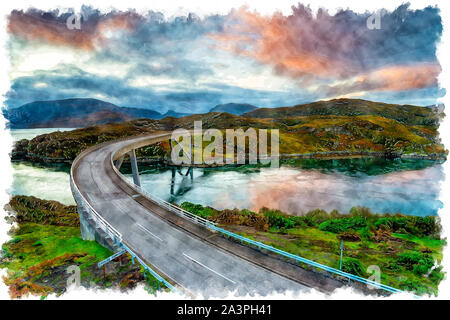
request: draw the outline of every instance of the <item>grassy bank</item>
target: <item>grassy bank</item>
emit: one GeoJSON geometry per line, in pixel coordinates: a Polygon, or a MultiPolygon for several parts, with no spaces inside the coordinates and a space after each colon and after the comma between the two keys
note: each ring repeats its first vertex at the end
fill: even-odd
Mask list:
{"type": "Polygon", "coordinates": [[[125,255],[109,263],[104,270],[97,267],[98,262],[110,256],[112,252],[93,241],[82,240],[79,227],[79,221],[75,206],[65,206],[55,201],[48,201],[26,196],[14,196],[6,208],[9,213],[8,222],[17,222],[17,227],[10,230],[11,240],[2,245],[2,254],[0,260],[0,268],[6,268],[8,276],[3,279],[9,287],[10,297],[15,298],[25,297],[30,294],[37,295],[44,297],[51,293],[60,294],[66,292],[70,275],[67,271],[69,267],[77,266],[80,271],[80,285],[89,288],[115,288],[123,290],[133,288],[139,283],[146,283],[146,287],[149,292],[153,293],[159,290],[159,285],[154,277],[148,276],[145,281],[140,265],[132,265],[130,257],[125,255]]]}
{"type": "Polygon", "coordinates": [[[302,216],[288,215],[280,211],[264,208],[257,212],[246,210],[221,210],[185,202],[180,206],[188,211],[216,222],[231,231],[286,251],[332,267],[339,268],[340,252],[340,243],[344,240],[344,256],[342,269],[347,272],[367,278],[372,275],[368,270],[368,266],[377,266],[381,272],[381,282],[400,289],[414,292],[418,294],[437,294],[439,284],[444,276],[440,263],[442,259],[442,250],[446,240],[440,239],[440,225],[437,216],[422,217],[401,215],[375,214],[366,208],[352,208],[348,214],[342,214],[335,210],[329,213],[322,210],[313,210],[302,216]]]}

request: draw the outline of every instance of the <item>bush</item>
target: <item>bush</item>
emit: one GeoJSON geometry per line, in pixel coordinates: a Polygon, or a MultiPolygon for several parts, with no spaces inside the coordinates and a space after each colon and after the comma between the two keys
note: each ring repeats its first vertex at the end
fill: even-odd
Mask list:
{"type": "Polygon", "coordinates": [[[353,230],[351,230],[342,232],[338,235],[338,239],[346,241],[361,241],[361,237],[360,234],[353,230]]]}
{"type": "Polygon", "coordinates": [[[363,276],[365,273],[364,268],[362,264],[358,259],[354,258],[347,257],[343,259],[342,266],[342,271],[359,276],[363,276]]]}
{"type": "MultiPolygon", "coordinates": [[[[305,218],[305,222],[310,226],[317,226],[326,221],[330,219],[330,215],[325,211],[320,209],[315,209],[317,210],[312,210],[306,213],[305,218]]],[[[338,214],[334,210],[333,215],[337,216],[338,214]]]]}
{"type": "Polygon", "coordinates": [[[445,275],[443,271],[442,273],[442,266],[439,266],[430,273],[429,278],[431,281],[437,285],[443,280],[445,275]]]}
{"type": "Polygon", "coordinates": [[[184,202],[180,205],[182,209],[197,215],[201,217],[206,219],[210,219],[217,215],[217,211],[210,207],[203,207],[203,206],[199,204],[195,204],[188,202],[184,202]]]}
{"type": "Polygon", "coordinates": [[[295,227],[295,225],[294,221],[293,221],[287,217],[284,217],[280,215],[276,215],[270,214],[265,216],[268,217],[270,227],[273,227],[279,229],[289,229],[295,227]]]}
{"type": "Polygon", "coordinates": [[[425,294],[430,293],[430,289],[422,284],[420,281],[412,279],[403,279],[400,284],[400,289],[408,291],[413,291],[417,294],[425,294]]]}
{"type": "Polygon", "coordinates": [[[427,236],[432,236],[440,233],[441,228],[439,223],[438,218],[431,216],[424,217],[412,216],[405,216],[398,214],[397,215],[384,217],[377,219],[375,225],[377,228],[384,227],[392,232],[401,233],[405,234],[406,233],[412,234],[420,237],[427,236]]]}
{"type": "Polygon", "coordinates": [[[282,229],[282,230],[294,228],[295,226],[300,224],[301,218],[287,215],[278,210],[271,210],[266,208],[262,208],[259,212],[261,213],[268,219],[269,225],[271,228],[282,229]]]}
{"type": "Polygon", "coordinates": [[[358,217],[353,217],[349,218],[344,218],[328,220],[320,224],[319,227],[320,230],[327,231],[335,233],[341,233],[347,231],[351,229],[356,230],[366,227],[367,223],[364,218],[358,217]]]}
{"type": "Polygon", "coordinates": [[[412,270],[415,274],[420,275],[426,274],[434,265],[434,259],[430,255],[417,252],[403,252],[398,255],[397,260],[397,264],[402,266],[409,270],[412,270]]]}
{"type": "Polygon", "coordinates": [[[372,233],[369,227],[369,226],[366,227],[360,230],[360,234],[362,239],[369,240],[373,237],[373,231],[372,233]]]}
{"type": "Polygon", "coordinates": [[[371,218],[375,216],[371,211],[370,209],[366,207],[362,207],[358,206],[359,207],[352,207],[350,210],[349,214],[353,217],[357,217],[366,219],[371,218]]]}

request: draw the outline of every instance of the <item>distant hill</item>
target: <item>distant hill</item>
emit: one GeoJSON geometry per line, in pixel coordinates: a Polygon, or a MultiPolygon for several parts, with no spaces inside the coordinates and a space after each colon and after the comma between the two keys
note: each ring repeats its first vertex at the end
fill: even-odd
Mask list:
{"type": "MultiPolygon", "coordinates": [[[[312,155],[338,157],[340,153],[347,153],[347,156],[360,153],[374,153],[387,156],[406,155],[435,158],[445,158],[446,151],[440,142],[437,126],[429,125],[410,125],[391,119],[376,115],[341,116],[331,115],[296,116],[287,118],[273,119],[250,118],[223,112],[213,112],[204,114],[196,114],[180,118],[168,117],[159,120],[141,119],[103,125],[92,126],[71,131],[57,132],[40,135],[30,140],[23,139],[16,143],[11,154],[13,160],[41,161],[46,162],[70,162],[83,150],[98,143],[123,137],[158,131],[164,131],[169,132],[179,128],[192,129],[196,121],[202,121],[203,129],[212,128],[222,129],[239,128],[280,129],[280,155],[312,155]]],[[[138,157],[152,157],[163,158],[168,156],[170,151],[169,144],[166,142],[157,144],[154,148],[142,148],[137,150],[138,157]]]]}
{"type": "Polygon", "coordinates": [[[168,110],[167,112],[161,115],[161,118],[170,117],[179,118],[191,115],[190,113],[179,113],[175,111],[171,110],[168,110]]]}
{"type": "Polygon", "coordinates": [[[220,104],[211,109],[210,112],[226,112],[231,114],[238,115],[258,109],[257,107],[249,104],[228,103],[226,104],[220,104]]]}
{"type": "Polygon", "coordinates": [[[46,101],[37,101],[29,103],[17,108],[2,110],[5,118],[9,120],[9,128],[42,128],[46,127],[50,128],[79,127],[83,127],[115,122],[121,122],[139,118],[161,119],[162,115],[158,112],[151,110],[135,108],[120,107],[111,103],[95,99],[84,99],[78,98],[72,99],[46,101]]]}
{"type": "Polygon", "coordinates": [[[334,99],[327,101],[321,101],[289,107],[269,108],[261,108],[242,114],[242,116],[253,118],[267,118],[278,119],[302,116],[328,116],[332,115],[341,116],[350,116],[373,115],[396,120],[403,123],[411,125],[437,125],[439,122],[440,109],[408,105],[386,104],[388,103],[375,102],[359,99],[334,99]]]}

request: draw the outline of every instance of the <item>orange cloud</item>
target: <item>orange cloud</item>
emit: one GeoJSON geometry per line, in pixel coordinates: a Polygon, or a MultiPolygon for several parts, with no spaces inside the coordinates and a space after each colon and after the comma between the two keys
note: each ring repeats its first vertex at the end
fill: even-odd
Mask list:
{"type": "Polygon", "coordinates": [[[277,72],[295,77],[303,76],[309,74],[322,76],[345,77],[358,71],[355,67],[350,64],[348,58],[352,57],[350,37],[344,33],[334,37],[326,37],[327,28],[313,19],[304,10],[300,15],[292,16],[285,16],[280,13],[276,13],[272,16],[263,16],[256,12],[250,12],[244,7],[231,13],[229,22],[224,32],[208,35],[218,42],[217,47],[242,55],[251,57],[262,63],[273,65],[277,72]]]}
{"type": "Polygon", "coordinates": [[[339,96],[358,92],[373,91],[401,91],[425,88],[437,85],[437,78],[441,70],[440,64],[416,64],[408,66],[391,66],[383,68],[358,76],[355,80],[332,86],[322,86],[319,90],[329,96],[339,96]]]}
{"type": "Polygon", "coordinates": [[[406,66],[397,66],[387,67],[373,72],[368,75],[361,77],[360,81],[373,84],[373,89],[377,89],[381,91],[400,91],[405,90],[418,89],[432,86],[437,84],[437,78],[441,71],[441,68],[439,64],[418,64],[420,65],[406,66]]]}
{"type": "Polygon", "coordinates": [[[263,16],[256,12],[251,12],[245,7],[231,12],[225,28],[223,32],[208,35],[216,41],[216,48],[227,50],[239,55],[252,58],[261,63],[272,66],[275,72],[295,79],[305,85],[312,79],[339,80],[345,82],[338,85],[323,85],[319,89],[332,95],[340,95],[363,91],[397,91],[424,88],[436,85],[441,68],[437,62],[427,63],[412,62],[417,50],[411,53],[412,61],[407,63],[408,56],[399,54],[407,49],[404,39],[400,41],[392,40],[386,44],[380,34],[372,33],[367,29],[365,15],[357,16],[343,11],[331,17],[326,11],[319,10],[314,18],[309,8],[300,5],[293,8],[293,15],[285,16],[279,12],[269,16],[263,16]],[[399,58],[394,67],[388,54],[396,54],[399,58]]]}
{"type": "Polygon", "coordinates": [[[90,20],[89,18],[81,24],[81,29],[69,29],[64,19],[54,17],[50,19],[35,13],[26,13],[18,11],[13,11],[9,18],[8,31],[12,34],[30,41],[41,41],[56,45],[70,46],[76,48],[84,50],[93,50],[105,41],[105,33],[109,31],[120,30],[125,30],[129,31],[133,29],[133,23],[137,15],[130,13],[117,13],[109,14],[101,18],[94,17],[90,20]]]}
{"type": "Polygon", "coordinates": [[[91,35],[82,30],[69,30],[66,25],[66,24],[61,21],[57,22],[21,12],[13,12],[9,18],[8,29],[9,33],[27,40],[39,40],[58,45],[68,45],[86,50],[91,50],[94,48],[91,35]]]}

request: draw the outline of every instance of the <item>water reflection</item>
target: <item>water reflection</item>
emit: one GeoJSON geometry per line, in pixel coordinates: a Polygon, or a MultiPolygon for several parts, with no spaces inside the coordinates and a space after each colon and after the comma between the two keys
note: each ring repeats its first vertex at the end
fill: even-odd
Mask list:
{"type": "Polygon", "coordinates": [[[216,168],[195,168],[186,177],[186,167],[181,172],[167,167],[151,167],[142,172],[141,179],[142,186],[150,192],[168,201],[179,203],[186,201],[212,206],[219,209],[230,208],[247,208],[258,211],[263,206],[282,210],[292,214],[301,214],[313,209],[320,208],[330,211],[336,209],[345,213],[353,206],[365,206],[378,213],[388,212],[393,213],[398,212],[417,215],[436,215],[443,204],[439,201],[440,182],[443,178],[442,166],[437,162],[422,160],[346,159],[344,160],[298,160],[285,162],[277,169],[261,166],[247,166],[216,168]]]}

